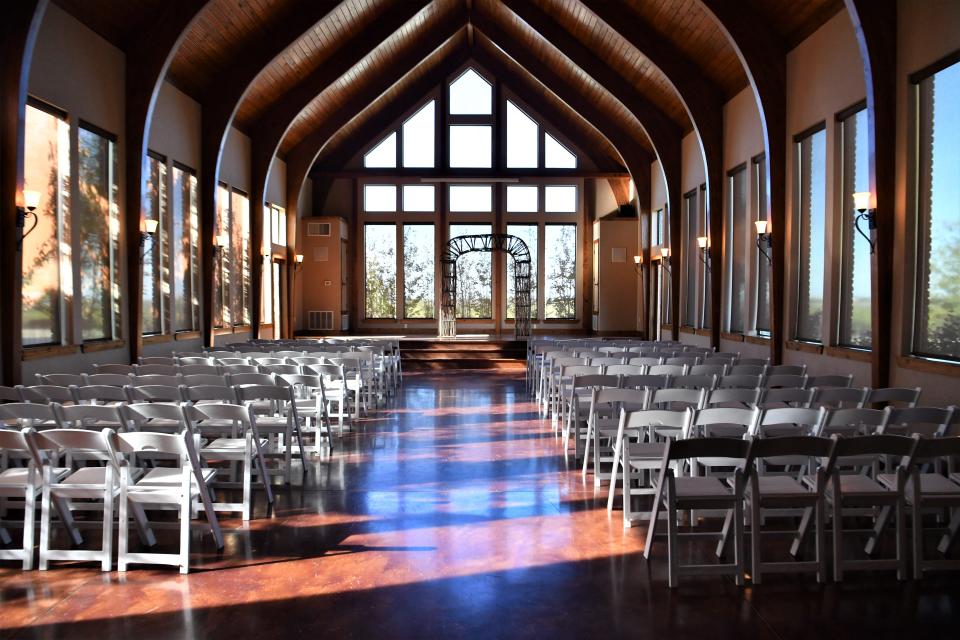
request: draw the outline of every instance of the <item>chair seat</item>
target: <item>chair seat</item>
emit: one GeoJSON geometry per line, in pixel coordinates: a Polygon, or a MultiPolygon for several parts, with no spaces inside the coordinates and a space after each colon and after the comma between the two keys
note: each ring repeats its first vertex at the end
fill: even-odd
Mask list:
{"type": "MultiPolygon", "coordinates": [[[[0,486],[8,487],[11,486],[26,486],[28,481],[28,476],[29,468],[9,468],[0,473],[0,486]]],[[[52,471],[53,477],[58,481],[70,474],[71,469],[65,468],[54,468],[52,471]]],[[[40,475],[38,471],[37,480],[39,485],[40,475]]]]}
{"type": "MultiPolygon", "coordinates": [[[[851,474],[847,475],[841,474],[840,477],[841,494],[845,497],[867,496],[874,495],[889,495],[892,491],[885,487],[870,477],[860,474],[851,474]]],[[[833,488],[832,483],[828,483],[826,490],[827,496],[832,496],[833,488]]],[[[894,487],[897,480],[894,475],[894,487]]]]}
{"type": "MultiPolygon", "coordinates": [[[[182,480],[182,469],[174,467],[158,467],[149,470],[136,484],[136,487],[140,487],[149,488],[153,487],[160,488],[169,488],[179,486],[182,480]]],[[[204,482],[209,482],[217,475],[217,469],[205,468],[201,470],[204,482]]],[[[196,487],[196,477],[191,475],[192,483],[196,487]]]]}
{"type": "Polygon", "coordinates": [[[676,497],[680,499],[690,499],[694,498],[703,499],[729,499],[733,494],[733,489],[723,483],[719,477],[707,477],[701,476],[699,477],[679,477],[674,479],[676,490],[676,497]]]}
{"type": "MultiPolygon", "coordinates": [[[[760,494],[764,498],[810,496],[816,489],[816,477],[804,477],[802,483],[792,476],[778,475],[761,475],[757,477],[760,494]]],[[[748,484],[748,494],[750,489],[748,484]]]]}
{"type": "MultiPolygon", "coordinates": [[[[933,473],[921,473],[920,478],[921,484],[920,488],[922,496],[945,496],[956,497],[960,496],[960,484],[953,482],[948,478],[939,474],[933,473]]],[[[892,489],[896,488],[896,474],[878,474],[878,481],[883,485],[892,489]]],[[[906,482],[905,495],[908,502],[910,501],[913,493],[913,480],[911,476],[906,482]]]]}
{"type": "Polygon", "coordinates": [[[73,472],[66,478],[59,483],[64,486],[71,485],[103,485],[106,480],[106,475],[107,467],[83,467],[73,472]]]}
{"type": "Polygon", "coordinates": [[[644,461],[655,460],[659,463],[662,460],[665,443],[629,443],[627,446],[631,464],[635,463],[642,460],[644,461]]]}
{"type": "MultiPolygon", "coordinates": [[[[218,438],[202,448],[201,453],[207,455],[213,453],[220,453],[224,454],[229,453],[243,453],[246,446],[246,438],[218,438]]],[[[268,440],[264,438],[259,438],[260,444],[264,448],[268,445],[268,440]]]]}

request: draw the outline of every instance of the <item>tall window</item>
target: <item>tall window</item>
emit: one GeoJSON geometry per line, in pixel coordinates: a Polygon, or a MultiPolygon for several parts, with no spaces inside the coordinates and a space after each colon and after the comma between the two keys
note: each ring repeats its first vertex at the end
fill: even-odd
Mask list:
{"type": "Polygon", "coordinates": [[[956,360],[960,358],[960,179],[960,64],[956,63],[925,77],[911,79],[917,84],[918,144],[918,182],[917,189],[918,233],[916,304],[913,349],[916,354],[956,360]]]}
{"type": "MultiPolygon", "coordinates": [[[[711,282],[712,273],[707,263],[701,261],[700,265],[702,286],[701,289],[701,307],[700,326],[705,329],[710,327],[712,303],[711,282]]],[[[710,219],[707,207],[707,195],[706,184],[702,184],[699,189],[698,214],[703,234],[708,237],[708,248],[711,247],[710,219]]]]}
{"type": "Polygon", "coordinates": [[[147,158],[147,186],[144,201],[144,225],[148,221],[156,222],[157,226],[153,237],[145,240],[147,245],[142,248],[143,256],[142,260],[143,268],[142,331],[144,335],[154,335],[164,333],[169,325],[168,317],[170,301],[167,224],[167,170],[166,159],[151,152],[147,158]]]}
{"type": "Polygon", "coordinates": [[[201,293],[198,245],[198,201],[197,177],[193,171],[175,164],[173,168],[173,187],[171,208],[173,248],[173,275],[175,310],[174,315],[174,326],[176,331],[191,331],[199,329],[200,297],[201,293]]]}
{"type": "Polygon", "coordinates": [[[65,341],[64,322],[65,313],[62,292],[72,290],[72,275],[69,252],[70,215],[70,150],[69,127],[65,115],[33,101],[26,107],[24,189],[38,192],[40,196],[39,205],[36,209],[37,225],[33,232],[22,241],[22,338],[24,346],[55,344],[65,341]]]}
{"type": "Polygon", "coordinates": [[[237,280],[236,285],[232,290],[232,298],[234,325],[249,325],[251,321],[251,304],[252,300],[251,287],[250,215],[249,206],[249,199],[246,194],[234,189],[231,194],[231,244],[230,253],[237,280]]]}
{"type": "MultiPolygon", "coordinates": [[[[756,251],[757,286],[756,291],[756,332],[760,335],[770,335],[770,304],[772,269],[772,248],[764,247],[765,254],[759,250],[756,251]]],[[[752,170],[754,182],[753,197],[753,210],[756,216],[756,220],[766,220],[769,229],[770,224],[767,203],[766,167],[765,156],[761,155],[752,159],[752,170]]]]}
{"type": "Polygon", "coordinates": [[[657,210],[652,214],[651,227],[651,246],[659,246],[664,243],[664,211],[662,208],[657,210]]]}
{"type": "Polygon", "coordinates": [[[746,262],[748,253],[746,242],[752,226],[748,220],[747,201],[746,167],[742,166],[728,173],[728,216],[726,230],[727,263],[729,272],[728,281],[728,317],[727,328],[729,332],[741,334],[744,330],[744,318],[746,314],[746,262]]]}
{"type": "Polygon", "coordinates": [[[364,229],[365,283],[365,317],[369,319],[396,319],[397,285],[397,228],[395,224],[365,224],[364,229]]]}
{"type": "Polygon", "coordinates": [[[274,276],[274,271],[272,264],[273,246],[278,245],[286,247],[286,214],[285,209],[274,204],[266,204],[263,210],[264,221],[263,226],[262,266],[261,323],[266,324],[274,324],[275,320],[279,320],[279,306],[274,303],[275,293],[279,294],[279,278],[274,276]]]}
{"type": "MultiPolygon", "coordinates": [[[[457,261],[457,286],[456,312],[457,319],[489,319],[493,317],[492,304],[492,254],[483,252],[473,252],[461,255],[457,261]]],[[[488,234],[493,231],[490,224],[450,224],[449,238],[466,235],[488,234]]]]}
{"type": "Polygon", "coordinates": [[[697,237],[704,234],[699,227],[698,191],[695,189],[684,195],[683,208],[683,242],[686,253],[683,266],[684,288],[682,318],[682,324],[691,327],[696,327],[698,323],[698,272],[702,254],[697,243],[697,237]]]}
{"type": "MultiPolygon", "coordinates": [[[[867,112],[865,108],[844,118],[840,124],[842,164],[841,197],[841,265],[839,345],[869,348],[871,344],[871,280],[870,247],[866,239],[854,230],[854,222],[857,212],[854,207],[852,193],[869,191],[869,157],[867,112]]],[[[861,222],[865,232],[869,232],[861,222]]]]}
{"type": "Polygon", "coordinates": [[[402,125],[402,134],[404,142],[402,152],[403,164],[404,168],[433,168],[435,161],[435,134],[436,116],[435,101],[430,101],[421,108],[402,125]]]}
{"type": "MultiPolygon", "coordinates": [[[[534,319],[538,318],[538,266],[539,228],[537,224],[507,224],[507,234],[515,236],[524,241],[528,248],[530,255],[531,266],[530,279],[531,284],[530,299],[530,317],[534,319]]],[[[515,264],[511,256],[508,261],[508,269],[506,281],[506,296],[507,318],[512,319],[516,317],[515,294],[515,264]]],[[[536,191],[537,187],[531,187],[536,191]]]]}
{"type": "Polygon", "coordinates": [[[821,342],[824,281],[825,241],[825,183],[826,137],[825,130],[822,126],[817,130],[797,139],[795,146],[796,160],[796,185],[795,204],[798,245],[798,295],[796,333],[797,339],[815,342],[821,342]]]}
{"type": "Polygon", "coordinates": [[[78,186],[77,221],[79,228],[79,244],[81,316],[82,337],[84,341],[114,339],[120,335],[120,323],[119,246],[118,187],[116,166],[115,137],[81,123],[78,141],[78,186]]]}
{"type": "Polygon", "coordinates": [[[507,163],[507,168],[536,168],[538,164],[538,127],[537,123],[512,102],[508,100],[506,104],[506,117],[507,137],[506,141],[507,163]]]}
{"type": "Polygon", "coordinates": [[[545,261],[545,319],[572,319],[576,317],[576,302],[577,224],[547,224],[544,231],[545,261]]]}
{"type": "Polygon", "coordinates": [[[435,230],[434,224],[403,224],[403,271],[404,293],[404,317],[411,319],[432,319],[435,315],[435,230]]]}

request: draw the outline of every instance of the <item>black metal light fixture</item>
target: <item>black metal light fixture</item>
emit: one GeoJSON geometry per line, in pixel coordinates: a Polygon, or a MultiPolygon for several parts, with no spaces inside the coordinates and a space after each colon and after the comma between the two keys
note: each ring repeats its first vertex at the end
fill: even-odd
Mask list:
{"type": "Polygon", "coordinates": [[[298,271],[302,269],[304,258],[304,254],[297,253],[299,254],[295,254],[295,269],[298,271]]]}
{"type": "Polygon", "coordinates": [[[877,227],[875,213],[875,207],[872,207],[873,196],[871,192],[857,192],[853,194],[854,206],[858,213],[854,220],[854,225],[857,232],[864,237],[870,246],[870,251],[872,255],[875,251],[875,242],[872,238],[872,233],[877,227]],[[864,233],[860,226],[861,219],[867,221],[868,232],[864,233]]]}
{"type": "Polygon", "coordinates": [[[670,247],[666,246],[660,246],[661,262],[663,268],[664,268],[668,275],[671,275],[671,262],[670,247]]]}
{"type": "Polygon", "coordinates": [[[772,249],[772,235],[770,222],[766,220],[756,220],[755,224],[757,235],[756,243],[759,251],[766,259],[768,263],[772,263],[772,258],[766,249],[772,249]]]}
{"type": "Polygon", "coordinates": [[[709,242],[709,238],[706,236],[697,237],[697,242],[700,253],[700,260],[704,265],[706,270],[710,272],[711,266],[711,260],[709,242]]]}
{"type": "Polygon", "coordinates": [[[638,275],[642,275],[643,269],[643,259],[642,255],[633,255],[634,269],[638,275]]]}
{"type": "Polygon", "coordinates": [[[154,240],[159,224],[159,220],[147,219],[144,223],[140,236],[140,246],[141,250],[140,259],[141,265],[143,262],[146,254],[149,249],[152,248],[154,240]],[[150,248],[147,247],[147,241],[150,240],[150,248]]]}
{"type": "Polygon", "coordinates": [[[23,239],[31,233],[37,225],[38,219],[35,210],[39,206],[40,192],[29,190],[24,190],[22,194],[23,201],[23,205],[17,207],[17,211],[16,226],[19,232],[17,243],[17,248],[18,252],[22,249],[23,239]],[[24,232],[27,217],[32,217],[32,225],[24,232]]]}

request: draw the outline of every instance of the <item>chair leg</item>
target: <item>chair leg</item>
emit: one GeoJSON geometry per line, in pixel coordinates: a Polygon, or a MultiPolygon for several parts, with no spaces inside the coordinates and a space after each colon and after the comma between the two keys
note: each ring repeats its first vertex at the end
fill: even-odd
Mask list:
{"type": "Polygon", "coordinates": [[[817,575],[817,579],[819,583],[823,583],[827,581],[827,559],[826,555],[825,514],[823,499],[818,499],[817,503],[815,507],[816,553],[818,566],[817,575]]]}
{"type": "Polygon", "coordinates": [[[251,456],[251,451],[252,441],[248,433],[243,464],[242,489],[242,520],[247,523],[250,519],[251,513],[251,503],[252,499],[251,492],[251,477],[252,473],[251,456]]]}
{"type": "Polygon", "coordinates": [[[181,500],[180,517],[180,545],[179,572],[182,574],[187,574],[189,570],[190,529],[191,525],[191,503],[190,496],[188,495],[181,500]]]}
{"type": "Polygon", "coordinates": [[[906,528],[906,516],[902,496],[900,496],[896,503],[896,534],[897,574],[898,580],[906,580],[908,577],[908,560],[906,528]]]}
{"type": "Polygon", "coordinates": [[[723,557],[731,526],[733,524],[734,514],[734,509],[731,508],[727,510],[721,533],[721,536],[716,548],[715,554],[718,559],[723,557]]]}
{"type": "Polygon", "coordinates": [[[953,543],[960,528],[960,508],[953,511],[954,512],[949,524],[947,532],[945,532],[938,545],[938,551],[943,555],[947,555],[953,543]]]}
{"type": "Polygon", "coordinates": [[[25,498],[23,540],[23,550],[24,556],[22,562],[22,570],[31,570],[33,566],[34,540],[34,530],[36,503],[36,490],[32,483],[27,488],[25,492],[25,498]]]}
{"type": "Polygon", "coordinates": [[[885,528],[890,515],[891,509],[890,505],[882,507],[875,524],[873,532],[865,545],[865,553],[868,555],[873,555],[877,545],[879,537],[885,528]]]}
{"type": "Polygon", "coordinates": [[[738,499],[735,504],[733,511],[734,525],[734,560],[737,572],[735,581],[738,586],[743,586],[745,581],[744,576],[745,570],[743,542],[744,536],[744,521],[743,504],[742,500],[738,499]]]}
{"type": "Polygon", "coordinates": [[[125,572],[127,569],[127,563],[126,558],[128,553],[129,543],[128,501],[126,491],[122,490],[120,495],[118,521],[118,572],[125,572]]]}
{"type": "Polygon", "coordinates": [[[843,535],[842,508],[842,501],[839,494],[835,488],[834,493],[834,498],[832,502],[833,538],[834,580],[841,583],[843,579],[843,553],[842,549],[843,535]]]}
{"type": "Polygon", "coordinates": [[[614,446],[613,455],[613,460],[610,485],[608,493],[607,509],[608,513],[612,511],[617,485],[617,479],[622,460],[621,458],[622,442],[622,438],[619,433],[614,446]]]}
{"type": "Polygon", "coordinates": [[[801,519],[801,522],[795,535],[791,546],[790,553],[795,559],[802,552],[802,544],[808,530],[813,515],[814,509],[813,507],[808,507],[804,509],[801,519]]]}
{"type": "Polygon", "coordinates": [[[678,572],[679,562],[679,554],[677,528],[677,513],[674,492],[668,488],[667,502],[668,501],[667,517],[668,527],[668,563],[669,567],[668,580],[668,586],[671,588],[678,586],[679,578],[678,572]]]}
{"type": "Polygon", "coordinates": [[[50,510],[51,496],[48,482],[44,482],[44,487],[42,492],[41,513],[40,539],[39,560],[39,571],[45,571],[48,567],[48,557],[51,519],[50,516],[50,510]]]}
{"type": "Polygon", "coordinates": [[[751,561],[752,567],[751,576],[751,580],[754,585],[761,584],[762,563],[760,555],[761,541],[761,512],[756,492],[751,492],[754,494],[750,502],[751,510],[751,561]]]}
{"type": "Polygon", "coordinates": [[[912,503],[913,548],[913,556],[914,578],[918,580],[923,578],[923,534],[922,511],[918,496],[914,496],[912,503]]]}
{"type": "Polygon", "coordinates": [[[103,505],[102,557],[101,564],[102,571],[109,572],[112,567],[113,537],[113,511],[114,493],[112,476],[109,472],[107,475],[108,480],[105,487],[103,505]]]}

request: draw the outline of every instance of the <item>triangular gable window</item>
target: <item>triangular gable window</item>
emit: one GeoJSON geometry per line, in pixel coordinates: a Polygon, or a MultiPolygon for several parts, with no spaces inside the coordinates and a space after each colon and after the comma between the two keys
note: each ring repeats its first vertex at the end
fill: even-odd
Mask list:
{"type": "Polygon", "coordinates": [[[393,132],[381,141],[364,156],[364,168],[396,168],[397,164],[397,133],[393,132]]]}
{"type": "Polygon", "coordinates": [[[546,168],[567,168],[572,169],[577,167],[577,157],[551,135],[545,132],[545,144],[544,151],[546,168]]]}

